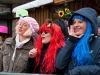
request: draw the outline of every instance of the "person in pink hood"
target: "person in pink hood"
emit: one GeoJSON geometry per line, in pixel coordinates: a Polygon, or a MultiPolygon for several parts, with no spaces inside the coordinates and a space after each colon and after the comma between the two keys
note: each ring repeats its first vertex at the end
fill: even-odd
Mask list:
{"type": "Polygon", "coordinates": [[[2,49],[0,53],[0,71],[2,72],[6,72],[21,73],[25,73],[26,71],[26,66],[27,64],[29,51],[34,48],[35,42],[36,41],[34,36],[32,35],[37,35],[38,29],[39,31],[39,26],[37,22],[34,18],[30,17],[23,17],[25,18],[20,18],[18,22],[18,25],[16,25],[16,36],[11,38],[7,38],[4,43],[2,47],[2,49]]]}

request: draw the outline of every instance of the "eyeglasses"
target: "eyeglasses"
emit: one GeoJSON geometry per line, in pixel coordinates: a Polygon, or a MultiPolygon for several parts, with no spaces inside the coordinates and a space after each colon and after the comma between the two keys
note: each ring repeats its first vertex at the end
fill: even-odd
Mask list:
{"type": "Polygon", "coordinates": [[[41,35],[43,33],[48,34],[50,32],[46,31],[39,32],[41,35]]]}

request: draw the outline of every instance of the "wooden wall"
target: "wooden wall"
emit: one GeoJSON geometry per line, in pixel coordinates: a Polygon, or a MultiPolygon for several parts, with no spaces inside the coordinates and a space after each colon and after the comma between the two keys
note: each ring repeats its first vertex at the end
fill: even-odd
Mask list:
{"type": "Polygon", "coordinates": [[[42,7],[30,9],[29,12],[29,16],[33,17],[35,20],[36,18],[36,20],[39,24],[40,26],[45,22],[48,17],[48,7],[44,6],[42,6],[42,7]]]}
{"type": "MultiPolygon", "coordinates": [[[[81,8],[86,7],[91,7],[95,9],[96,10],[93,6],[88,5],[88,3],[82,2],[78,2],[72,1],[70,2],[69,2],[65,4],[54,4],[54,3],[46,5],[36,8],[30,9],[29,12],[29,16],[30,16],[36,19],[40,26],[47,20],[45,19],[49,19],[47,18],[52,19],[58,18],[58,17],[57,13],[56,13],[53,11],[59,7],[65,8],[65,7],[70,9],[71,11],[75,11],[81,8]]],[[[98,12],[98,11],[97,10],[97,12],[98,12]]]]}

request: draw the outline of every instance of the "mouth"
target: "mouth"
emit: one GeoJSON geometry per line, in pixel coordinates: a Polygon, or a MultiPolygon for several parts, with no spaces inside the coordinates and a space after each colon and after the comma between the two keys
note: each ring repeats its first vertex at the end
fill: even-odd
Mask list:
{"type": "Polygon", "coordinates": [[[22,32],[24,30],[19,29],[19,32],[22,32]]]}
{"type": "Polygon", "coordinates": [[[81,29],[75,29],[75,32],[77,32],[81,29]]]}
{"type": "Polygon", "coordinates": [[[42,37],[42,39],[45,39],[45,37],[42,37]]]}
{"type": "Polygon", "coordinates": [[[75,31],[76,32],[80,31],[81,28],[75,28],[74,32],[75,31]]]}

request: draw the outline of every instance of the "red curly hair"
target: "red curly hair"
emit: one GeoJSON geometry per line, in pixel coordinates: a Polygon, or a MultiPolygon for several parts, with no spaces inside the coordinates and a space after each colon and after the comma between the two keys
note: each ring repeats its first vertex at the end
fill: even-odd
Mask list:
{"type": "MultiPolygon", "coordinates": [[[[50,74],[54,72],[55,70],[55,62],[57,54],[60,48],[61,48],[65,45],[64,40],[65,39],[60,27],[54,23],[52,21],[51,26],[52,27],[47,27],[48,23],[47,22],[45,23],[41,26],[39,31],[41,32],[46,31],[50,32],[52,35],[52,37],[48,48],[44,56],[44,58],[41,66],[40,69],[41,74],[50,74]]],[[[35,70],[38,65],[40,61],[41,53],[43,45],[42,42],[41,34],[39,34],[38,39],[36,44],[37,52],[36,57],[36,61],[35,70]]]]}

